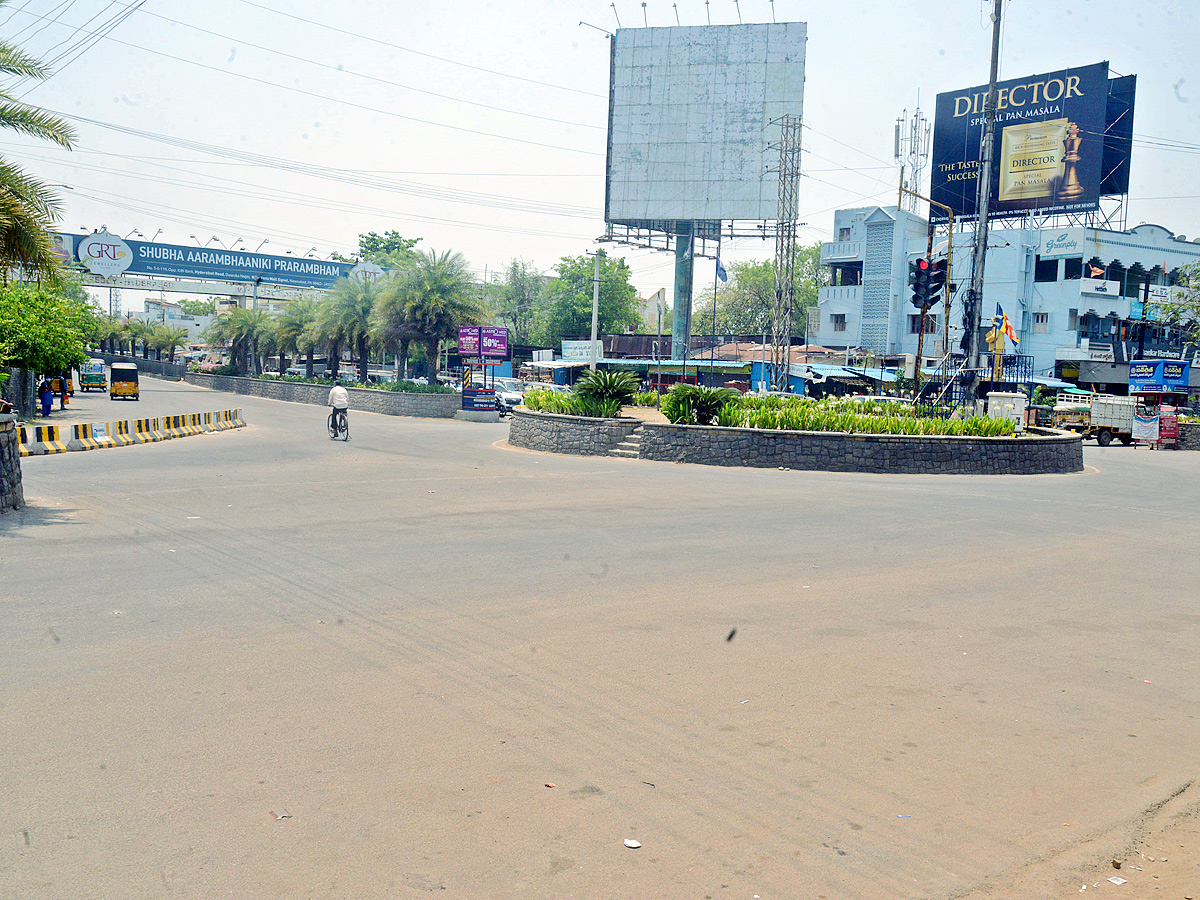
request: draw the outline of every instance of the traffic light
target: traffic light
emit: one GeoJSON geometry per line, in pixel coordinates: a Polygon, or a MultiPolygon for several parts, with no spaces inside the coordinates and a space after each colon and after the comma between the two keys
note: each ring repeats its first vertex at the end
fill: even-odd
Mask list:
{"type": "Polygon", "coordinates": [[[930,265],[927,296],[930,306],[935,305],[943,291],[946,284],[948,273],[946,260],[934,260],[930,265]]]}
{"type": "Polygon", "coordinates": [[[909,263],[909,281],[912,291],[911,301],[916,308],[924,310],[930,306],[929,291],[930,263],[927,259],[921,258],[909,263]]]}

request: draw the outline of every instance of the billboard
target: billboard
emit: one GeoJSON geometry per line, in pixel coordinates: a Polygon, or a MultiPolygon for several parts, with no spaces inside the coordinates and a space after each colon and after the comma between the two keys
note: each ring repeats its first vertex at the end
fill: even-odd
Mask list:
{"type": "Polygon", "coordinates": [[[509,332],[506,326],[458,326],[458,354],[463,357],[507,358],[509,349],[508,338],[509,332]]]}
{"type": "Polygon", "coordinates": [[[1188,393],[1190,378],[1190,361],[1159,360],[1131,362],[1129,366],[1129,392],[1172,393],[1188,393]]]}
{"type": "MultiPolygon", "coordinates": [[[[1122,78],[1112,83],[1122,93],[1111,101],[1107,62],[999,82],[997,90],[989,215],[1000,217],[1019,215],[1034,209],[1055,214],[1096,210],[1101,195],[1128,186],[1128,136],[1132,134],[1132,84],[1122,78]],[[1115,121],[1110,144],[1106,136],[1111,106],[1115,121]]],[[[977,214],[977,186],[987,85],[937,95],[930,198],[951,207],[957,217],[977,214]]],[[[933,218],[945,218],[944,213],[934,207],[933,218]]]]}
{"type": "Polygon", "coordinates": [[[125,240],[105,230],[81,238],[67,234],[52,235],[56,252],[65,253],[90,273],[106,277],[120,275],[144,275],[241,283],[258,283],[305,288],[329,289],[338,278],[372,269],[372,263],[359,264],[190,246],[125,240]]]}
{"type": "Polygon", "coordinates": [[[605,216],[607,222],[643,227],[661,227],[658,223],[678,221],[767,220],[777,217],[778,177],[769,145],[779,140],[779,127],[769,124],[786,114],[802,116],[805,64],[806,24],[796,23],[619,29],[612,41],[605,216]]]}

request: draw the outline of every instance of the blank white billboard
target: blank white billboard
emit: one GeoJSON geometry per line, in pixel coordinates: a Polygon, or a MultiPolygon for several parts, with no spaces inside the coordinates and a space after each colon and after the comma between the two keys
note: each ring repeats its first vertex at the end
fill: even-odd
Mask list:
{"type": "Polygon", "coordinates": [[[776,219],[778,184],[778,152],[767,146],[779,140],[779,127],[768,124],[786,114],[802,117],[806,34],[805,22],[771,24],[619,29],[613,39],[606,197],[606,221],[627,224],[669,220],[776,219]]]}

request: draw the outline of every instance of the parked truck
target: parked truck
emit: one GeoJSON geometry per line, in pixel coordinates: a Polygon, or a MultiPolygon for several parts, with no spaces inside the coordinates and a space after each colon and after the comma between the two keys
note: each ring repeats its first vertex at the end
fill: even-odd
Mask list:
{"type": "Polygon", "coordinates": [[[1057,395],[1054,411],[1054,420],[1057,427],[1077,432],[1086,439],[1094,438],[1100,446],[1108,446],[1114,438],[1129,446],[1133,441],[1133,428],[1136,405],[1136,398],[1097,394],[1090,397],[1066,393],[1057,395]]]}

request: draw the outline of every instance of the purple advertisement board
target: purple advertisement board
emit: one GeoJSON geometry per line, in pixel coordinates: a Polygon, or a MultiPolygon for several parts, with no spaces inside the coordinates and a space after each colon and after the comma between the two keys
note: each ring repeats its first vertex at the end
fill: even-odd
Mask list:
{"type": "Polygon", "coordinates": [[[484,326],[479,329],[481,354],[485,357],[491,357],[508,358],[508,327],[484,326]]]}
{"type": "Polygon", "coordinates": [[[458,332],[458,351],[461,356],[478,356],[480,352],[480,328],[476,326],[460,326],[458,332]]]}

